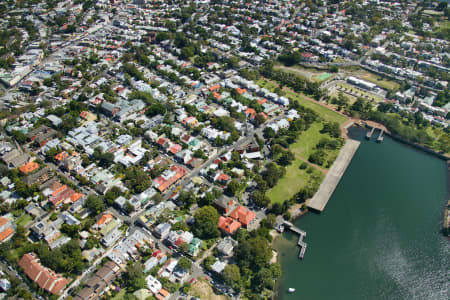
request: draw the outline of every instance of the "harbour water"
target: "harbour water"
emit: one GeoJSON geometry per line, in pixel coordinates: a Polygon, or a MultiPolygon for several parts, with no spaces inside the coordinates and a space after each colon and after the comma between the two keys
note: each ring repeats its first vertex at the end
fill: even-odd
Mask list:
{"type": "Polygon", "coordinates": [[[445,162],[430,155],[399,143],[386,136],[383,143],[375,143],[376,134],[370,142],[364,139],[366,131],[359,128],[350,128],[350,137],[361,141],[361,145],[327,205],[326,209],[320,214],[309,213],[294,222],[297,227],[307,232],[308,250],[303,260],[298,259],[297,236],[287,231],[275,241],[275,247],[279,252],[283,272],[278,291],[278,300],[301,299],[448,299],[450,271],[450,241],[440,234],[440,226],[444,206],[447,202],[447,170],[445,162]],[[288,288],[296,288],[296,293],[288,294],[288,288]]]}

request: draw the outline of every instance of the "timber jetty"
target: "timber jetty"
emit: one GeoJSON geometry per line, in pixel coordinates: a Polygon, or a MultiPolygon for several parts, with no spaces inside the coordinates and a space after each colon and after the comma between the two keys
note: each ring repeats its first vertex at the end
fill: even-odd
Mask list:
{"type": "Polygon", "coordinates": [[[381,131],[377,139],[378,144],[379,143],[382,142],[384,138],[383,137],[384,130],[382,128],[381,131]]]}
{"type": "Polygon", "coordinates": [[[369,130],[366,135],[366,139],[370,140],[375,130],[375,127],[373,127],[370,132],[369,130]]]}
{"type": "Polygon", "coordinates": [[[298,243],[296,244],[300,247],[299,258],[299,259],[303,259],[306,252],[307,247],[307,243],[304,242],[304,238],[306,237],[306,232],[300,229],[295,226],[290,222],[283,220],[282,223],[277,228],[278,231],[282,232],[286,229],[288,229],[293,232],[299,235],[298,243]]]}
{"type": "Polygon", "coordinates": [[[336,160],[331,168],[327,174],[319,189],[313,197],[308,203],[308,207],[316,211],[322,212],[324,209],[327,203],[345,172],[346,169],[350,163],[360,144],[360,142],[352,139],[348,139],[343,147],[340,152],[336,160]]]}

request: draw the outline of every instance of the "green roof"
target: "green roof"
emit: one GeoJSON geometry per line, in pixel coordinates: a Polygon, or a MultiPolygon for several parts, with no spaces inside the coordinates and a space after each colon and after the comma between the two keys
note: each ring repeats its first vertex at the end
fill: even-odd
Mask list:
{"type": "Polygon", "coordinates": [[[116,220],[113,220],[110,222],[101,229],[100,232],[102,236],[106,236],[111,230],[115,228],[118,224],[116,220]]]}

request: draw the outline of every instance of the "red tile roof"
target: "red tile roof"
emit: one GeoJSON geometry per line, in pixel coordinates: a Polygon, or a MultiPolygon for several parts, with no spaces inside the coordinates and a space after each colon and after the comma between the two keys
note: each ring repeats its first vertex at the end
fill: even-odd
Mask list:
{"type": "Polygon", "coordinates": [[[19,169],[23,174],[27,174],[34,171],[39,168],[39,164],[37,162],[31,161],[20,167],[19,169]]]}
{"type": "Polygon", "coordinates": [[[14,230],[10,227],[7,227],[4,231],[0,232],[0,242],[3,241],[9,237],[13,234],[14,234],[14,230]]]}
{"type": "Polygon", "coordinates": [[[237,220],[246,226],[254,219],[255,219],[256,215],[254,212],[243,206],[238,206],[230,215],[230,217],[237,220]]]}
{"type": "Polygon", "coordinates": [[[214,85],[216,86],[209,87],[209,91],[219,90],[220,89],[220,85],[214,85]]]}
{"type": "Polygon", "coordinates": [[[52,270],[45,267],[41,265],[38,257],[33,253],[28,253],[23,256],[19,262],[19,266],[24,269],[25,274],[32,280],[37,283],[39,287],[53,294],[59,294],[65,287],[69,282],[66,278],[62,277],[62,275],[56,273],[52,270]]]}
{"type": "Polygon", "coordinates": [[[241,223],[229,217],[226,217],[220,216],[219,220],[218,227],[224,231],[230,234],[234,234],[241,226],[241,223]]]}

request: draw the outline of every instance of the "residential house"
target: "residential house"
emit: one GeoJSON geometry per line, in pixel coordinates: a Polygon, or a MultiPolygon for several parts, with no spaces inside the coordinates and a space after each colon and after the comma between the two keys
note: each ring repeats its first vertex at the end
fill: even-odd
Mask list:
{"type": "Polygon", "coordinates": [[[2,156],[2,160],[5,162],[9,169],[17,168],[27,163],[30,157],[28,154],[20,152],[19,150],[15,149],[13,149],[2,156]]]}
{"type": "Polygon", "coordinates": [[[237,246],[238,242],[234,240],[229,236],[226,236],[225,238],[219,241],[216,247],[221,255],[228,257],[230,257],[233,255],[233,251],[236,246],[237,246]]]}
{"type": "Polygon", "coordinates": [[[182,167],[177,166],[173,165],[170,169],[166,170],[159,176],[153,180],[153,184],[154,188],[161,192],[163,192],[173,184],[179,180],[181,178],[186,175],[187,171],[187,170],[182,167]]]}
{"type": "Polygon", "coordinates": [[[6,242],[11,239],[14,234],[16,226],[15,225],[11,220],[11,219],[3,217],[0,217],[0,243],[6,242]]]}
{"type": "Polygon", "coordinates": [[[36,254],[31,252],[24,255],[20,260],[18,264],[24,270],[25,274],[41,288],[55,295],[61,293],[69,282],[70,281],[60,275],[56,273],[52,270],[41,265],[39,259],[36,254]]]}
{"type": "Polygon", "coordinates": [[[254,212],[243,206],[240,206],[231,212],[230,217],[237,221],[238,221],[248,230],[254,229],[256,225],[256,215],[254,212]]]}
{"type": "Polygon", "coordinates": [[[237,221],[230,217],[226,217],[220,216],[218,226],[225,234],[233,235],[240,227],[241,229],[241,223],[237,221]]]}
{"type": "Polygon", "coordinates": [[[214,200],[213,205],[217,208],[220,213],[227,215],[237,207],[237,206],[236,202],[232,199],[228,197],[224,196],[221,196],[221,197],[214,200]]]}
{"type": "Polygon", "coordinates": [[[29,162],[23,165],[19,168],[19,171],[25,175],[31,173],[39,168],[39,164],[37,162],[33,161],[29,161],[29,162]]]}

